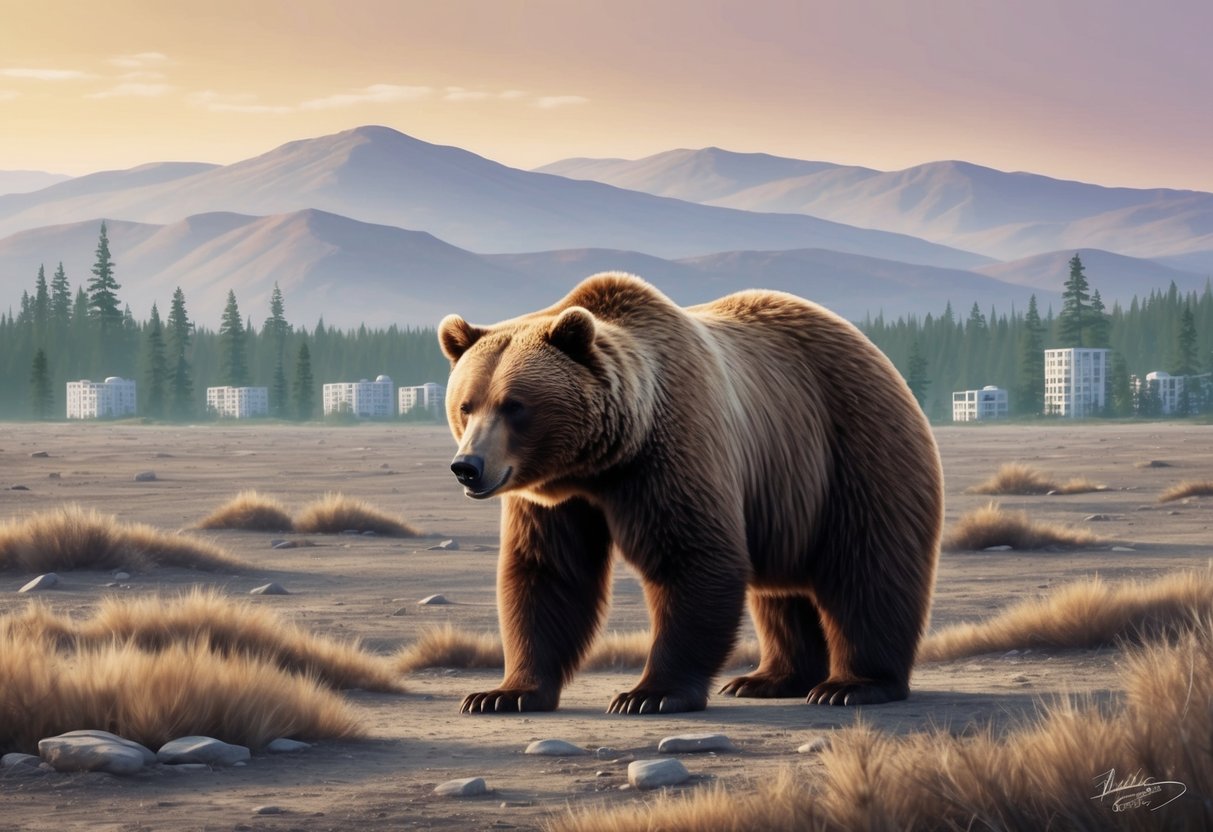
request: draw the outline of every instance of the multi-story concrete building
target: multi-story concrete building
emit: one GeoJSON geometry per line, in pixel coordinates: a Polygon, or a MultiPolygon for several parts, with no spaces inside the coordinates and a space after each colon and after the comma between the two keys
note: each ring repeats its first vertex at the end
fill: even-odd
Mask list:
{"type": "Polygon", "coordinates": [[[246,418],[263,417],[268,415],[268,391],[266,387],[242,387],[221,386],[207,388],[206,400],[208,411],[220,418],[246,418]]]}
{"type": "Polygon", "coordinates": [[[1044,414],[1049,415],[1076,418],[1085,418],[1097,415],[1106,407],[1109,358],[1110,350],[1103,348],[1066,348],[1045,350],[1045,381],[1044,414]]]}
{"type": "Polygon", "coordinates": [[[958,391],[953,393],[953,422],[978,421],[1007,418],[1009,414],[1009,403],[1007,390],[995,386],[988,385],[979,390],[958,391]]]}
{"type": "Polygon", "coordinates": [[[114,376],[106,378],[104,382],[94,382],[87,380],[68,382],[66,386],[66,415],[68,419],[84,419],[117,418],[136,414],[136,381],[114,376]]]}
{"type": "Polygon", "coordinates": [[[386,375],[378,375],[374,381],[362,380],[350,383],[328,383],[323,385],[323,411],[325,415],[349,414],[359,418],[391,418],[393,411],[394,386],[391,378],[386,375]]]}
{"type": "Polygon", "coordinates": [[[446,388],[436,383],[429,382],[422,385],[403,387],[399,388],[398,395],[399,415],[405,415],[417,409],[424,410],[439,419],[444,414],[446,388]]]}

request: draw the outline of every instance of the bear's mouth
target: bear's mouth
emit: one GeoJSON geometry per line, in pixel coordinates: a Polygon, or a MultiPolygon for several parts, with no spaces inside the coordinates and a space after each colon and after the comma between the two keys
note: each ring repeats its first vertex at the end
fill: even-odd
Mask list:
{"type": "Polygon", "coordinates": [[[474,490],[470,488],[465,488],[465,495],[474,499],[486,499],[490,497],[505,485],[512,474],[512,467],[508,467],[497,483],[485,489],[479,490],[474,490]]]}

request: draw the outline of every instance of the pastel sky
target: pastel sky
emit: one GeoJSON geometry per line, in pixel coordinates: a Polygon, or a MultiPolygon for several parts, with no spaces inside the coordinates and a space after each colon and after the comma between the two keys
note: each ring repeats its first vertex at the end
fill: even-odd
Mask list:
{"type": "Polygon", "coordinates": [[[1210,0],[487,0],[38,0],[0,0],[0,169],[36,169],[75,174],[165,160],[233,162],[290,141],[375,122],[435,143],[457,145],[508,164],[527,168],[569,156],[638,157],[670,148],[714,146],[891,169],[947,158],[1115,185],[1213,188],[1213,4],[1210,0]]]}

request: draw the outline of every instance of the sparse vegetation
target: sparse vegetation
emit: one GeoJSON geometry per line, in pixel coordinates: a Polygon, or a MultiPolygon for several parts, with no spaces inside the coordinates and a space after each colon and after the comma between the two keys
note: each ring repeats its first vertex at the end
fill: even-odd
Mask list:
{"type": "Polygon", "coordinates": [[[1176,645],[1154,644],[1128,657],[1120,676],[1125,692],[1122,703],[1106,709],[1092,701],[1063,699],[1047,708],[1040,723],[997,737],[991,731],[961,738],[944,730],[894,737],[862,724],[835,732],[830,748],[821,753],[822,772],[809,775],[792,771],[754,791],[735,795],[720,787],[604,812],[596,806],[570,814],[555,825],[571,832],[629,832],[633,830],[866,829],[956,830],[965,829],[1039,830],[1048,828],[1142,830],[1161,828],[1188,830],[1206,829],[1213,820],[1206,799],[1213,789],[1213,755],[1208,744],[1213,728],[1213,626],[1207,622],[1176,645]],[[1125,806],[1138,792],[1131,784],[1143,784],[1140,791],[1149,805],[1125,806]],[[1111,776],[1110,788],[1131,787],[1102,795],[1103,783],[1111,776]],[[1148,777],[1160,785],[1150,794],[1143,782],[1148,777]]]}
{"type": "Polygon", "coordinates": [[[1184,481],[1165,490],[1157,500],[1162,503],[1175,501],[1192,497],[1200,497],[1213,496],[1213,479],[1204,481],[1184,481]]]}
{"type": "Polygon", "coordinates": [[[414,537],[420,534],[417,529],[400,519],[387,514],[365,502],[336,493],[330,493],[308,505],[297,515],[294,525],[296,531],[304,533],[339,533],[349,530],[374,533],[378,535],[401,537],[414,537]]]}
{"type": "Polygon", "coordinates": [[[123,523],[112,517],[71,504],[51,511],[0,523],[0,569],[28,572],[81,569],[129,569],[142,570],[160,566],[193,568],[211,571],[234,571],[244,565],[213,544],[181,535],[169,535],[143,524],[123,523]]]}
{"type": "Polygon", "coordinates": [[[1087,478],[1073,478],[1066,482],[1059,483],[1051,479],[1037,468],[1020,463],[1006,463],[991,478],[976,486],[967,489],[966,493],[985,495],[1027,495],[1050,494],[1066,495],[1107,490],[1105,485],[1095,483],[1087,478]]]}
{"type": "Polygon", "coordinates": [[[994,502],[961,516],[943,542],[943,548],[948,551],[971,551],[1005,545],[1017,550],[1034,550],[1051,548],[1072,549],[1093,546],[1102,543],[1101,539],[1088,531],[1033,521],[1022,511],[1004,511],[994,502]]]}
{"type": "Polygon", "coordinates": [[[919,661],[943,661],[985,653],[1037,647],[1072,648],[1094,648],[1122,642],[1141,643],[1161,639],[1171,639],[1198,628],[1202,621],[1213,619],[1213,571],[1176,572],[1148,582],[1134,581],[1111,585],[1097,577],[1058,588],[1040,598],[1023,601],[985,621],[952,626],[928,637],[919,653],[919,661]]]}
{"type": "Polygon", "coordinates": [[[238,529],[252,531],[285,532],[293,529],[293,522],[285,507],[278,500],[263,495],[254,490],[245,490],[215,510],[198,524],[199,529],[238,529]]]}

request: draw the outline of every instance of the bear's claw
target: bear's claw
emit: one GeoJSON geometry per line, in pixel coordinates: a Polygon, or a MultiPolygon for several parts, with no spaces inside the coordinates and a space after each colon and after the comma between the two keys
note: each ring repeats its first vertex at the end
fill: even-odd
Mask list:
{"type": "Polygon", "coordinates": [[[526,689],[497,689],[489,691],[470,694],[462,701],[461,713],[511,713],[533,711],[549,711],[555,709],[555,704],[548,702],[535,691],[526,689]]]}
{"type": "Polygon", "coordinates": [[[908,685],[896,683],[885,683],[870,681],[827,681],[816,686],[810,691],[806,700],[808,704],[849,706],[879,704],[906,699],[908,695],[908,685]]]}
{"type": "Polygon", "coordinates": [[[769,698],[790,698],[802,696],[812,685],[803,680],[790,677],[774,677],[759,673],[737,677],[729,681],[719,689],[718,693],[738,697],[769,698]]]}
{"type": "Polygon", "coordinates": [[[635,690],[619,694],[612,700],[606,712],[610,714],[665,714],[703,710],[706,706],[706,697],[696,698],[683,693],[664,692],[655,690],[635,689],[635,690]]]}

